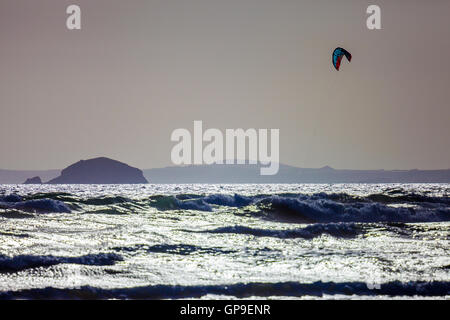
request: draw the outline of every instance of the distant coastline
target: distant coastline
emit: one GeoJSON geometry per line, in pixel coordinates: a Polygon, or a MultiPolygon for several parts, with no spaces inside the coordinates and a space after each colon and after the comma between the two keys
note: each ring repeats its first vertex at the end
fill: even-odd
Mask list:
{"type": "Polygon", "coordinates": [[[302,168],[280,164],[279,173],[272,176],[263,176],[259,174],[260,165],[209,165],[178,167],[168,167],[164,168],[143,170],[145,176],[152,183],[160,184],[175,183],[181,184],[186,183],[213,183],[217,184],[250,183],[450,183],[450,169],[436,170],[360,170],[334,169],[328,166],[321,168],[302,168]]]}
{"type": "MultiPolygon", "coordinates": [[[[327,166],[322,168],[302,168],[280,164],[280,169],[277,175],[271,176],[263,176],[259,175],[260,165],[216,165],[178,166],[142,170],[144,178],[151,183],[160,184],[212,183],[216,184],[253,183],[450,183],[450,169],[434,170],[360,170],[336,169],[327,166]]],[[[53,180],[61,174],[61,170],[0,170],[0,184],[21,184],[29,178],[39,176],[45,184],[52,180],[57,182],[62,180],[53,180]]],[[[107,180],[103,179],[96,182],[92,179],[91,183],[114,183],[114,180],[107,180]]],[[[128,181],[128,183],[146,183],[141,179],[128,181]]],[[[128,180],[120,180],[116,183],[127,183],[128,180]]]]}

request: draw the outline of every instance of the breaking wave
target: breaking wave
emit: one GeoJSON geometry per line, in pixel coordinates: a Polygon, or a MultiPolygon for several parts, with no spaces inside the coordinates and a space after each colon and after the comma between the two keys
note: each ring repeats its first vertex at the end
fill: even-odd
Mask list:
{"type": "Polygon", "coordinates": [[[0,209],[15,209],[27,212],[48,213],[70,213],[71,209],[63,202],[58,200],[48,199],[40,199],[21,201],[22,199],[18,198],[13,201],[8,201],[0,202],[0,209]]]}
{"type": "Polygon", "coordinates": [[[258,209],[263,216],[277,220],[290,220],[294,222],[319,223],[334,222],[437,222],[450,220],[450,206],[448,197],[430,197],[415,195],[410,195],[399,197],[372,195],[365,197],[358,197],[346,194],[328,194],[321,193],[312,195],[296,194],[266,195],[245,196],[239,195],[216,194],[196,197],[186,195],[170,196],[154,196],[149,201],[150,206],[162,211],[171,210],[192,210],[212,212],[216,209],[227,207],[231,209],[252,206],[258,209]],[[384,200],[378,202],[373,199],[384,200]]]}
{"type": "Polygon", "coordinates": [[[278,230],[255,228],[237,225],[237,226],[224,227],[211,230],[203,231],[209,233],[227,233],[251,235],[257,237],[274,237],[282,239],[297,238],[311,239],[326,234],[334,237],[347,238],[353,238],[363,233],[363,228],[353,223],[330,223],[328,224],[313,224],[303,228],[282,230],[278,230]]]}
{"type": "Polygon", "coordinates": [[[138,213],[144,209],[155,209],[159,211],[184,210],[211,212],[218,210],[228,210],[233,213],[239,213],[239,210],[251,207],[254,214],[270,219],[304,223],[353,222],[429,222],[450,221],[450,198],[446,196],[428,196],[411,193],[403,194],[392,193],[381,194],[377,193],[364,196],[357,196],[344,193],[325,194],[327,193],[305,194],[288,193],[271,195],[261,194],[248,196],[237,194],[211,194],[207,195],[197,194],[155,195],[145,198],[135,199],[119,196],[110,196],[87,198],[83,198],[65,193],[41,193],[24,197],[14,195],[0,196],[0,209],[13,209],[29,212],[46,213],[44,212],[67,213],[74,211],[96,213],[138,213]]]}
{"type": "Polygon", "coordinates": [[[270,283],[243,283],[220,285],[175,286],[169,285],[158,285],[126,288],[106,289],[84,286],[80,288],[62,289],[50,287],[39,289],[30,289],[0,293],[0,299],[122,299],[171,299],[200,298],[209,294],[213,295],[232,296],[239,298],[254,297],[289,296],[293,297],[310,296],[321,297],[325,295],[368,296],[374,296],[378,295],[394,297],[411,296],[425,296],[429,297],[444,296],[450,294],[450,282],[441,281],[425,282],[409,282],[405,283],[398,281],[380,284],[379,289],[369,289],[367,284],[362,282],[319,282],[310,283],[288,282],[270,283]]]}
{"type": "Polygon", "coordinates": [[[315,199],[285,198],[277,196],[273,196],[259,201],[259,206],[266,212],[272,215],[280,214],[289,215],[294,219],[303,220],[309,222],[427,222],[450,221],[450,207],[445,205],[430,207],[415,207],[407,206],[393,207],[374,202],[362,202],[342,203],[326,199],[315,199]]]}
{"type": "Polygon", "coordinates": [[[76,257],[61,257],[49,255],[45,256],[25,255],[20,255],[12,257],[0,255],[0,272],[15,272],[27,269],[41,267],[47,267],[65,263],[74,264],[98,266],[105,266],[114,265],[118,261],[123,261],[122,257],[113,253],[101,253],[97,254],[92,254],[76,257]]]}
{"type": "Polygon", "coordinates": [[[172,245],[168,244],[160,244],[151,246],[142,244],[132,246],[128,247],[116,247],[112,249],[120,252],[125,252],[133,255],[137,255],[143,251],[147,253],[160,253],[182,255],[206,254],[210,254],[214,255],[219,254],[229,254],[235,251],[226,250],[219,248],[208,248],[191,245],[183,244],[172,245]]]}

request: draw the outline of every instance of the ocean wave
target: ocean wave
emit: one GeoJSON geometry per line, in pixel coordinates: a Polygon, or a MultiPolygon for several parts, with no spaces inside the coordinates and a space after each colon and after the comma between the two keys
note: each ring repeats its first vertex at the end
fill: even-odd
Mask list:
{"type": "Polygon", "coordinates": [[[143,244],[137,244],[137,245],[126,247],[116,247],[112,249],[120,252],[126,252],[132,255],[139,254],[140,252],[153,253],[161,253],[181,255],[206,254],[214,255],[219,254],[227,254],[232,253],[235,251],[220,249],[222,248],[208,248],[191,245],[183,244],[169,245],[171,244],[160,244],[151,246],[143,244]]]}
{"type": "Polygon", "coordinates": [[[255,197],[241,196],[243,195],[236,194],[232,195],[220,194],[212,194],[214,195],[209,195],[203,198],[203,201],[209,204],[220,205],[218,206],[239,207],[244,207],[250,205],[255,199],[255,197]]]}
{"type": "Polygon", "coordinates": [[[15,209],[27,212],[48,213],[70,213],[71,209],[63,202],[58,200],[48,199],[37,199],[35,200],[30,200],[15,202],[0,202],[0,209],[15,209]]]}
{"type": "Polygon", "coordinates": [[[70,213],[71,210],[64,202],[56,200],[48,199],[42,199],[38,200],[30,200],[17,203],[13,206],[13,208],[25,211],[38,212],[45,212],[66,213],[70,213]]]}
{"type": "Polygon", "coordinates": [[[377,203],[353,202],[355,203],[340,203],[335,201],[324,199],[285,198],[277,196],[271,196],[260,201],[258,204],[261,209],[273,216],[277,214],[288,215],[300,221],[315,222],[429,222],[450,221],[450,208],[444,205],[440,206],[435,209],[431,208],[395,207],[387,206],[383,204],[377,203]]]}
{"type": "MultiPolygon", "coordinates": [[[[8,210],[0,211],[0,218],[15,219],[33,218],[36,216],[32,213],[28,213],[18,210],[10,210],[6,209],[8,210]]],[[[0,207],[1,209],[1,205],[0,203],[0,207]]]]}
{"type": "Polygon", "coordinates": [[[50,199],[64,201],[70,201],[78,199],[79,198],[67,192],[36,192],[38,193],[30,194],[23,197],[27,200],[50,199]]]}
{"type": "Polygon", "coordinates": [[[174,210],[179,209],[178,203],[176,198],[174,196],[154,195],[156,196],[151,196],[148,200],[149,205],[152,207],[157,209],[161,211],[174,210]]]}
{"type": "Polygon", "coordinates": [[[291,194],[245,196],[237,194],[233,195],[221,194],[216,194],[192,197],[191,195],[163,196],[156,196],[151,199],[150,206],[162,210],[182,210],[213,211],[222,207],[237,208],[244,208],[250,206],[255,206],[267,217],[277,220],[284,220],[301,223],[340,222],[429,222],[450,221],[450,209],[448,197],[430,197],[411,194],[403,197],[373,194],[363,197],[354,196],[343,193],[339,194],[331,194],[319,193],[310,195],[306,194],[291,194]],[[396,202],[399,206],[392,206],[396,202]],[[378,202],[373,199],[383,200],[378,202]]]}
{"type": "Polygon", "coordinates": [[[428,196],[412,192],[408,193],[394,193],[390,192],[386,193],[374,193],[363,196],[344,193],[324,193],[322,192],[310,195],[294,195],[294,197],[304,200],[317,200],[321,199],[330,200],[342,203],[375,202],[385,204],[392,204],[413,203],[417,204],[426,203],[438,203],[450,205],[450,197],[444,197],[428,196]]]}
{"type": "Polygon", "coordinates": [[[111,196],[109,197],[98,197],[78,200],[77,202],[88,205],[97,205],[99,206],[125,203],[133,201],[129,199],[121,196],[111,196]]]}
{"type": "Polygon", "coordinates": [[[105,289],[88,286],[77,288],[62,289],[50,287],[38,289],[30,289],[4,292],[0,293],[0,299],[71,299],[75,300],[88,299],[173,299],[200,298],[207,295],[233,296],[237,298],[260,297],[288,296],[293,297],[312,296],[321,297],[325,295],[368,296],[378,296],[376,295],[395,297],[409,296],[430,297],[444,297],[450,294],[450,282],[443,281],[423,282],[403,282],[397,281],[380,284],[378,289],[370,289],[367,283],[361,282],[319,282],[310,283],[288,282],[266,283],[242,283],[218,285],[195,285],[191,286],[171,285],[159,285],[125,288],[105,289]]]}
{"type": "Polygon", "coordinates": [[[207,233],[227,233],[251,235],[257,237],[274,237],[282,239],[297,238],[311,239],[326,234],[334,237],[347,238],[353,238],[363,233],[363,228],[353,223],[330,223],[328,224],[317,224],[309,225],[303,228],[280,230],[254,228],[238,225],[234,226],[224,227],[203,231],[207,233]]]}
{"type": "Polygon", "coordinates": [[[192,196],[187,199],[183,199],[183,197],[179,198],[175,196],[170,196],[158,195],[150,197],[149,201],[149,205],[152,207],[162,211],[173,210],[188,210],[205,211],[209,211],[209,212],[213,211],[213,207],[204,201],[201,196],[197,198],[192,199],[192,196]]]}
{"type": "Polygon", "coordinates": [[[20,255],[11,257],[3,255],[0,255],[0,272],[15,272],[27,269],[41,267],[47,267],[55,265],[67,263],[74,264],[98,266],[103,266],[114,265],[118,261],[124,260],[121,256],[113,253],[100,253],[98,254],[92,254],[76,257],[61,257],[49,255],[44,256],[40,255],[20,255]]]}
{"type": "Polygon", "coordinates": [[[439,197],[427,196],[414,193],[404,194],[394,196],[380,193],[375,193],[377,194],[372,194],[365,197],[365,199],[376,202],[389,204],[387,203],[439,203],[443,204],[450,205],[450,197],[439,197]]]}
{"type": "Polygon", "coordinates": [[[199,199],[195,200],[182,200],[184,201],[177,200],[177,204],[180,209],[188,210],[205,211],[211,212],[213,211],[213,207],[202,199],[199,199]]]}
{"type": "Polygon", "coordinates": [[[22,197],[18,195],[14,194],[8,194],[10,195],[0,196],[0,202],[8,202],[6,203],[13,202],[18,202],[22,201],[22,197]]]}
{"type": "Polygon", "coordinates": [[[313,194],[287,193],[271,195],[263,194],[248,195],[232,194],[198,194],[154,195],[146,198],[132,199],[121,196],[110,196],[82,198],[65,193],[44,193],[26,196],[10,195],[0,197],[0,209],[14,209],[30,212],[54,212],[68,213],[72,210],[89,213],[114,213],[121,214],[142,212],[149,208],[153,208],[159,211],[186,210],[209,212],[228,209],[233,213],[242,213],[242,209],[251,207],[253,214],[280,221],[302,223],[353,222],[429,222],[450,221],[450,198],[445,196],[439,197],[429,196],[412,193],[403,194],[377,193],[361,196],[352,195],[345,193],[317,193],[313,194]]]}

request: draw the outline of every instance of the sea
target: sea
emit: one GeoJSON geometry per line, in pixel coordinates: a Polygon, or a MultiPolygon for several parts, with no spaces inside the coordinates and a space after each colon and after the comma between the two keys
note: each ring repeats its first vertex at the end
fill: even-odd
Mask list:
{"type": "Polygon", "coordinates": [[[0,299],[449,299],[450,293],[450,184],[253,184],[217,185],[198,184],[164,185],[149,184],[145,185],[0,185],[0,299]]]}

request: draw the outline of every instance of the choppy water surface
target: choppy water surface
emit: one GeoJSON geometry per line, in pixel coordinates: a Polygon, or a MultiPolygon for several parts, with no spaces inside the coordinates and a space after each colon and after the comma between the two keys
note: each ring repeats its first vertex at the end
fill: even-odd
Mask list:
{"type": "Polygon", "coordinates": [[[18,298],[65,299],[96,298],[288,298],[445,298],[450,296],[450,184],[304,185],[60,185],[0,185],[0,299],[18,298]]]}

